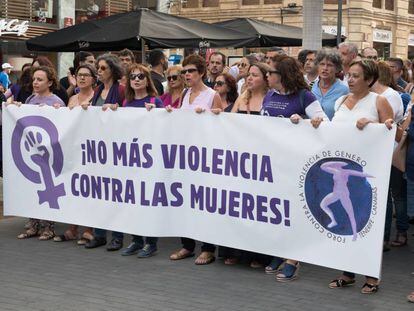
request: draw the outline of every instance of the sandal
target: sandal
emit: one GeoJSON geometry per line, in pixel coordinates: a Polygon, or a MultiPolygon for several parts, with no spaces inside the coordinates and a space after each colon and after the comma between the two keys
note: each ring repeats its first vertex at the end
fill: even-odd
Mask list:
{"type": "Polygon", "coordinates": [[[56,242],[63,242],[67,241],[76,240],[77,236],[77,232],[75,235],[71,230],[67,230],[63,235],[57,235],[52,239],[56,242]]]}
{"type": "Polygon", "coordinates": [[[284,259],[279,257],[274,257],[268,266],[265,267],[265,273],[268,274],[274,274],[278,272],[281,268],[284,262],[284,259]]]}
{"type": "Polygon", "coordinates": [[[22,233],[17,236],[18,239],[25,239],[37,236],[39,235],[39,230],[35,228],[30,228],[23,233],[22,233]]]}
{"type": "Polygon", "coordinates": [[[51,239],[55,237],[55,232],[53,230],[49,229],[45,229],[41,234],[38,239],[42,241],[50,240],[51,239]]]}
{"type": "Polygon", "coordinates": [[[407,300],[412,303],[414,303],[414,292],[412,292],[407,296],[407,300]]]}
{"type": "Polygon", "coordinates": [[[250,268],[256,269],[261,268],[263,268],[263,264],[256,260],[252,260],[254,261],[251,261],[250,266],[250,268]]]}
{"type": "Polygon", "coordinates": [[[362,294],[372,294],[377,292],[379,288],[379,285],[377,284],[373,284],[365,283],[362,288],[361,291],[362,294]]]}
{"type": "Polygon", "coordinates": [[[355,284],[355,279],[346,280],[342,278],[338,278],[338,279],[333,280],[329,283],[328,287],[332,289],[337,288],[347,287],[351,286],[355,284]]]}
{"type": "Polygon", "coordinates": [[[94,239],[94,238],[93,234],[89,231],[85,231],[82,235],[81,240],[80,238],[77,242],[77,245],[84,245],[90,241],[94,239]]]}
{"type": "Polygon", "coordinates": [[[401,247],[407,245],[407,234],[406,232],[404,233],[397,233],[396,239],[390,243],[394,247],[401,247]]]}
{"type": "Polygon", "coordinates": [[[214,253],[206,251],[204,251],[196,258],[195,263],[197,265],[207,265],[212,263],[216,260],[215,259],[214,253]]]}
{"type": "Polygon", "coordinates": [[[184,248],[183,248],[179,250],[170,255],[170,260],[179,260],[195,256],[193,252],[188,250],[184,248]]]}
{"type": "Polygon", "coordinates": [[[283,269],[276,275],[276,280],[280,282],[288,282],[297,279],[300,266],[299,262],[298,262],[294,265],[286,262],[284,265],[283,269]]]}

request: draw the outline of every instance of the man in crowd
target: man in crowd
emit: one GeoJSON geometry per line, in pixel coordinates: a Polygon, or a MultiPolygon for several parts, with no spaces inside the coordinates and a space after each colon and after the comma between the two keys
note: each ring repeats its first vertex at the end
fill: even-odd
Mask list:
{"type": "Polygon", "coordinates": [[[378,58],[378,54],[377,50],[371,47],[365,47],[362,51],[362,57],[366,59],[372,59],[376,61],[378,58]]]}
{"type": "Polygon", "coordinates": [[[305,60],[304,66],[304,70],[305,74],[304,76],[305,80],[310,87],[311,89],[313,85],[317,80],[318,78],[318,68],[315,64],[316,52],[315,50],[308,50],[305,60]]]}
{"type": "Polygon", "coordinates": [[[128,49],[122,49],[118,54],[118,56],[119,58],[124,71],[124,75],[121,80],[120,83],[125,86],[127,79],[126,75],[129,68],[134,62],[135,64],[135,57],[132,51],[128,49]]]}
{"type": "Polygon", "coordinates": [[[274,62],[271,60],[276,56],[282,54],[286,54],[284,50],[280,47],[273,47],[266,51],[265,58],[265,62],[270,66],[271,66],[273,69],[275,65],[274,62]]]}
{"type": "Polygon", "coordinates": [[[403,66],[404,66],[402,59],[398,58],[388,58],[387,63],[391,69],[391,70],[395,83],[403,90],[407,87],[407,83],[402,77],[403,66]]]}
{"type": "Polygon", "coordinates": [[[214,87],[214,83],[217,76],[221,74],[223,71],[225,66],[226,60],[226,56],[220,52],[215,52],[211,54],[210,55],[208,65],[208,69],[207,78],[204,82],[206,85],[212,88],[214,87]]]}
{"type": "Polygon", "coordinates": [[[9,64],[10,63],[3,63],[2,68],[2,72],[0,72],[0,84],[2,84],[6,90],[8,89],[11,83],[9,77],[10,72],[11,74],[11,69],[14,67],[9,64]]]}
{"type": "Polygon", "coordinates": [[[148,58],[148,62],[151,66],[151,77],[157,90],[159,96],[160,96],[164,93],[164,89],[163,84],[166,80],[164,74],[165,70],[167,70],[168,66],[168,61],[165,55],[161,49],[157,49],[150,51],[148,58]]]}
{"type": "Polygon", "coordinates": [[[345,83],[347,83],[348,77],[348,73],[350,65],[356,58],[358,55],[358,49],[356,45],[352,43],[346,42],[344,42],[340,44],[339,43],[338,50],[341,57],[343,69],[344,79],[343,79],[345,83]]]}

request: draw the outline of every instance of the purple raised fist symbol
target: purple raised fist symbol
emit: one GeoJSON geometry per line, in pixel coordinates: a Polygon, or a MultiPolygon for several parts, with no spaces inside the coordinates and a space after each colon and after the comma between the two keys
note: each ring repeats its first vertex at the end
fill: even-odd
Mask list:
{"type": "Polygon", "coordinates": [[[58,198],[66,195],[63,183],[55,185],[54,181],[54,177],[58,177],[61,173],[63,166],[63,153],[58,138],[58,133],[57,129],[51,121],[44,117],[36,116],[28,116],[18,120],[12,135],[12,153],[14,162],[21,173],[30,181],[37,184],[44,184],[45,189],[37,191],[39,199],[39,205],[45,202],[49,203],[50,208],[59,209],[58,198]],[[41,132],[28,131],[24,136],[25,129],[29,127],[37,127],[44,130],[48,135],[50,139],[51,153],[50,153],[47,147],[41,132]],[[29,155],[31,160],[39,167],[39,171],[31,169],[24,160],[21,148],[21,140],[24,139],[24,149],[29,155]],[[51,154],[53,157],[53,162],[50,164],[51,154]]]}

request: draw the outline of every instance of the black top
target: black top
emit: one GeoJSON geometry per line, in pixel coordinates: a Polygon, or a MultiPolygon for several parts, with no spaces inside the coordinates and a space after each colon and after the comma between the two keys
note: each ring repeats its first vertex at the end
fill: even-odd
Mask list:
{"type": "Polygon", "coordinates": [[[237,113],[246,114],[256,115],[260,115],[260,111],[249,111],[251,112],[246,111],[238,110],[237,113]]]}
{"type": "Polygon", "coordinates": [[[164,89],[162,83],[166,81],[165,77],[161,75],[154,71],[151,71],[151,79],[153,80],[155,88],[157,89],[158,95],[159,96],[163,95],[164,91],[164,89]]]}

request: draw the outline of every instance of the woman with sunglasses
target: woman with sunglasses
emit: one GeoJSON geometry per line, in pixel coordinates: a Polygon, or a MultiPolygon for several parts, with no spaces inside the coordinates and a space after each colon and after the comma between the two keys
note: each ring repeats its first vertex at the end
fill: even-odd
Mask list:
{"type": "Polygon", "coordinates": [[[214,90],[220,95],[221,101],[221,109],[225,112],[230,112],[238,96],[236,81],[233,76],[227,73],[222,73],[216,77],[214,84],[214,90]]]}
{"type": "Polygon", "coordinates": [[[97,57],[97,63],[98,79],[102,84],[96,89],[92,102],[92,106],[103,106],[107,103],[106,107],[114,108],[122,104],[125,98],[125,91],[124,87],[117,82],[122,78],[123,74],[123,70],[121,64],[119,60],[116,56],[109,54],[105,54],[97,57]]]}
{"type": "MultiPolygon", "coordinates": [[[[183,69],[181,73],[185,80],[188,89],[183,92],[182,99],[181,109],[185,109],[192,110],[198,113],[208,110],[210,111],[221,110],[221,103],[220,96],[215,91],[204,84],[203,79],[206,73],[206,63],[205,59],[198,55],[194,54],[185,58],[183,62],[183,69]]],[[[170,260],[179,260],[194,256],[195,245],[196,245],[194,240],[189,238],[181,238],[182,244],[182,248],[170,255],[170,260]]],[[[201,253],[195,261],[195,265],[204,265],[209,264],[215,261],[215,246],[208,243],[203,243],[201,247],[201,253]]],[[[166,106],[167,111],[172,112],[172,107],[170,106],[166,106]]]]}
{"type": "Polygon", "coordinates": [[[257,60],[254,54],[251,54],[246,56],[241,59],[237,66],[238,66],[239,73],[237,77],[237,88],[238,94],[242,94],[245,89],[245,84],[247,76],[248,78],[250,66],[254,63],[258,61],[257,60]]]}
{"type": "MultiPolygon", "coordinates": [[[[309,91],[309,87],[304,78],[299,61],[289,56],[279,57],[268,74],[268,79],[270,90],[266,95],[262,103],[261,114],[265,116],[274,117],[290,118],[291,122],[295,124],[299,122],[303,117],[310,119],[314,128],[317,128],[323,120],[328,120],[320,104],[313,94],[309,91]]],[[[299,262],[294,260],[275,257],[265,269],[265,272],[269,274],[276,274],[277,281],[286,282],[296,279],[299,271],[299,262]]]]}
{"type": "MultiPolygon", "coordinates": [[[[126,90],[126,98],[123,104],[123,107],[139,108],[145,108],[149,111],[153,108],[163,108],[163,103],[157,96],[157,91],[151,78],[151,74],[148,68],[141,64],[132,64],[129,68],[126,77],[127,77],[126,90]]],[[[122,251],[122,256],[129,256],[138,253],[137,258],[147,258],[152,256],[156,253],[158,238],[156,237],[145,237],[145,244],[142,236],[134,235],[130,244],[127,248],[122,251]]]]}
{"type": "Polygon", "coordinates": [[[178,108],[180,103],[180,98],[185,86],[184,81],[181,75],[182,66],[176,65],[168,68],[166,72],[168,84],[168,91],[160,97],[165,107],[170,106],[173,108],[178,108]]]}

